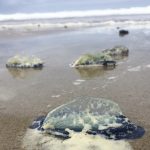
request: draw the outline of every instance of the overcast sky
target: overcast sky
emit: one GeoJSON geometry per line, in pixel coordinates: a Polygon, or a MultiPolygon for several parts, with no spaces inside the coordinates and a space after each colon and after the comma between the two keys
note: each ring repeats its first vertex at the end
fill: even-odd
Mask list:
{"type": "Polygon", "coordinates": [[[150,5],[150,0],[0,0],[0,12],[1,14],[8,13],[8,14],[13,13],[25,13],[44,12],[61,11],[72,10],[88,10],[99,9],[116,8],[120,8],[137,7],[141,7],[150,5]]]}

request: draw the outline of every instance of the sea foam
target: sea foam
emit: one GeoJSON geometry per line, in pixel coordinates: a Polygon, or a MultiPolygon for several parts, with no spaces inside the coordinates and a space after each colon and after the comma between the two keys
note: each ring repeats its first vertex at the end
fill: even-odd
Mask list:
{"type": "Polygon", "coordinates": [[[1,14],[0,17],[0,21],[13,20],[22,20],[39,19],[44,19],[61,18],[67,18],[80,17],[84,17],[101,16],[118,15],[131,15],[146,14],[150,14],[150,6],[145,6],[147,7],[136,7],[126,8],[112,9],[94,10],[90,10],[78,11],[80,10],[72,11],[67,11],[57,12],[39,13],[32,13],[28,14],[24,13],[8,14],[1,14]]]}
{"type": "Polygon", "coordinates": [[[45,30],[62,28],[66,29],[68,28],[87,27],[91,27],[95,26],[100,27],[112,27],[119,27],[136,28],[150,28],[150,6],[145,6],[147,7],[138,7],[126,8],[114,9],[92,10],[86,10],[62,11],[58,12],[36,13],[27,13],[5,14],[0,14],[0,31],[29,31],[41,31],[45,30]]]}
{"type": "Polygon", "coordinates": [[[28,129],[24,138],[22,147],[27,150],[36,150],[34,149],[41,150],[112,150],[132,150],[132,149],[129,143],[123,140],[119,141],[112,140],[108,140],[100,136],[96,135],[97,136],[92,135],[89,135],[83,132],[79,133],[72,132],[70,131],[71,138],[64,140],[57,138],[54,137],[49,135],[43,134],[39,131],[30,129],[28,129]]]}
{"type": "MultiPolygon", "coordinates": [[[[33,20],[27,21],[29,22],[24,22],[22,21],[18,23],[19,22],[14,21],[7,23],[8,22],[2,23],[0,23],[0,31],[12,31],[19,32],[17,31],[25,32],[29,32],[30,34],[31,30],[33,32],[44,31],[62,29],[66,29],[64,30],[71,29],[82,28],[89,27],[98,27],[103,30],[97,30],[99,29],[95,28],[95,30],[89,30],[88,34],[89,33],[98,32],[105,32],[105,34],[108,30],[110,34],[110,29],[115,29],[113,28],[119,27],[131,29],[150,29],[150,20],[134,20],[134,17],[133,20],[125,20],[125,19],[121,21],[122,20],[109,19],[111,20],[100,20],[98,21],[93,19],[91,22],[87,20],[67,20],[64,22],[60,20],[60,22],[51,22],[50,20],[46,22],[42,22],[42,20],[37,20],[35,24],[35,21],[33,24],[33,20]]],[[[147,31],[146,32],[147,34],[147,31]]]]}

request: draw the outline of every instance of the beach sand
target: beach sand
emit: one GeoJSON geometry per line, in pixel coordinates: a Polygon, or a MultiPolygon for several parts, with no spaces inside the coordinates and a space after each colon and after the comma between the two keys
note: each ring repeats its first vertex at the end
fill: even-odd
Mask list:
{"type": "Polygon", "coordinates": [[[119,37],[116,29],[107,29],[103,30],[100,28],[89,28],[84,29],[65,32],[65,31],[58,33],[50,32],[47,34],[42,33],[34,35],[29,34],[25,35],[21,34],[16,35],[12,34],[5,34],[5,36],[0,36],[0,115],[0,150],[22,150],[22,141],[28,127],[37,116],[45,115],[54,108],[71,100],[76,97],[82,96],[103,97],[107,99],[110,99],[119,104],[124,114],[135,123],[145,128],[146,133],[141,139],[128,141],[130,143],[134,150],[149,150],[150,146],[149,140],[150,138],[150,99],[149,101],[150,93],[149,91],[150,87],[150,60],[149,62],[150,54],[150,30],[146,29],[130,29],[130,34],[124,37],[119,37]],[[115,69],[100,69],[92,71],[86,70],[78,70],[74,68],[70,68],[69,64],[81,55],[88,52],[95,53],[101,51],[106,48],[110,48],[117,45],[124,45],[130,49],[129,57],[119,60],[115,69]],[[7,69],[5,66],[7,59],[15,54],[34,55],[44,60],[45,64],[44,68],[41,70],[7,69]]]}

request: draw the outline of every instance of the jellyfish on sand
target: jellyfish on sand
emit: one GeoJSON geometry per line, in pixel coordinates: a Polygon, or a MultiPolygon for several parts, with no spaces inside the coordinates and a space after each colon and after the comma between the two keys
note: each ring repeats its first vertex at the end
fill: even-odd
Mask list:
{"type": "Polygon", "coordinates": [[[108,139],[113,139],[117,140],[124,139],[134,139],[139,138],[143,136],[145,131],[142,127],[138,126],[130,121],[126,116],[124,116],[119,107],[115,102],[101,98],[84,97],[80,97],[73,100],[73,101],[58,107],[54,110],[50,111],[46,117],[40,117],[34,121],[32,125],[29,127],[32,129],[37,129],[43,132],[59,137],[66,138],[70,138],[69,132],[70,130],[76,132],[76,133],[83,132],[83,131],[88,134],[96,135],[100,135],[108,139]]]}
{"type": "Polygon", "coordinates": [[[34,56],[30,57],[28,57],[16,55],[16,56],[9,58],[7,62],[6,67],[11,68],[42,68],[43,66],[43,61],[39,58],[34,56]]]}

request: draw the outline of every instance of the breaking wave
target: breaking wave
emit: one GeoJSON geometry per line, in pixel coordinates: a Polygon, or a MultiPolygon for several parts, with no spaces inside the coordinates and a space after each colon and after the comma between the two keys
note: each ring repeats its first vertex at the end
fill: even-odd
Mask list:
{"type": "Polygon", "coordinates": [[[97,10],[93,10],[75,11],[67,11],[57,12],[39,13],[31,13],[29,14],[25,13],[7,14],[1,14],[0,17],[0,21],[15,20],[22,20],[39,19],[47,19],[62,18],[66,18],[83,17],[88,17],[101,16],[118,15],[133,15],[146,14],[150,14],[150,6],[145,6],[147,7],[133,7],[129,8],[111,9],[97,10]]]}
{"type": "Polygon", "coordinates": [[[29,31],[44,31],[54,29],[64,29],[71,28],[71,29],[87,27],[99,27],[107,29],[105,28],[114,28],[119,27],[131,29],[135,29],[139,28],[143,29],[150,29],[150,20],[142,20],[144,21],[139,20],[135,20],[117,21],[113,20],[105,21],[101,21],[97,22],[93,21],[94,22],[83,21],[79,22],[77,21],[67,22],[70,20],[66,20],[68,21],[62,22],[42,22],[40,21],[36,23],[29,22],[11,23],[0,24],[0,31],[8,31],[6,30],[13,31],[24,31],[28,32],[29,31]]]}

